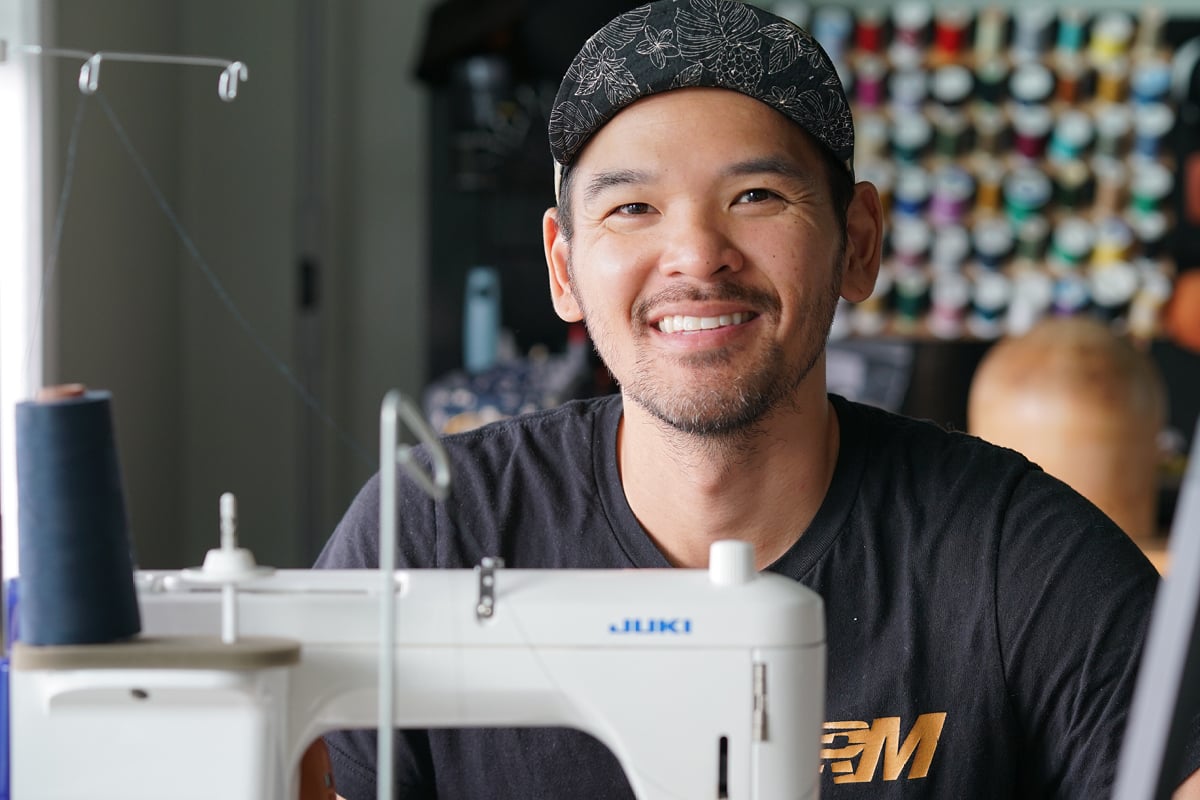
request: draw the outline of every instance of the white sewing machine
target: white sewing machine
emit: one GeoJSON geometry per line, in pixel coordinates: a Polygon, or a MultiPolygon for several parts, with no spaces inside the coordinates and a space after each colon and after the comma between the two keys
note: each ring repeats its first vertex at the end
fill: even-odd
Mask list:
{"type": "MultiPolygon", "coordinates": [[[[265,570],[233,541],[230,522],[203,569],[136,574],[144,633],[134,641],[117,644],[14,648],[11,687],[13,797],[19,800],[163,800],[291,800],[298,795],[298,763],[311,741],[328,730],[350,727],[380,728],[381,751],[388,752],[392,727],[527,726],[565,725],[587,731],[611,747],[639,798],[816,798],[826,663],[823,608],[818,596],[786,577],[755,573],[752,547],[740,542],[717,542],[706,570],[519,570],[488,562],[474,570],[390,570],[394,553],[381,551],[381,570],[265,570]]],[[[395,447],[394,413],[385,403],[384,452],[405,464],[406,451],[395,447]]],[[[395,491],[384,493],[381,530],[394,530],[395,491]]],[[[380,764],[380,797],[390,797],[390,762],[380,764]]]]}

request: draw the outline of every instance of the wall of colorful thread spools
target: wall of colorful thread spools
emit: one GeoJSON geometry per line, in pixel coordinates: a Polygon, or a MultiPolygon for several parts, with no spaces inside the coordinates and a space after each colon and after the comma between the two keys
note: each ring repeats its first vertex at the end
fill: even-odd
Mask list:
{"type": "Polygon", "coordinates": [[[853,106],[856,128],[855,175],[879,187],[887,219],[884,261],[874,294],[865,302],[840,307],[833,335],[892,335],[987,339],[1023,331],[1045,315],[1090,313],[1139,338],[1157,336],[1162,307],[1170,297],[1175,269],[1166,243],[1173,224],[1170,198],[1175,188],[1174,156],[1168,143],[1177,115],[1170,93],[1172,53],[1163,36],[1164,14],[1152,7],[1131,11],[1029,6],[966,8],[907,1],[881,8],[856,8],[779,2],[774,10],[808,27],[838,65],[853,106]]]}

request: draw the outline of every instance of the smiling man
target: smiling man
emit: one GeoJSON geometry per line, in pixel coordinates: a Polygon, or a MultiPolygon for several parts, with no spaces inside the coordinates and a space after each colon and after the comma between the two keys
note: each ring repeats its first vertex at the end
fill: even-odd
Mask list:
{"type": "MultiPolygon", "coordinates": [[[[879,265],[883,222],[877,190],[852,178],[853,125],[843,89],[826,54],[804,30],[752,6],[726,0],[662,0],[618,16],[586,42],[562,81],[549,123],[558,202],[542,220],[551,298],[564,321],[583,320],[621,392],[446,438],[456,482],[451,499],[437,506],[406,483],[400,486],[404,530],[398,541],[401,563],[414,567],[470,567],[483,555],[500,555],[512,567],[704,567],[712,540],[734,537],[754,543],[760,567],[803,581],[825,600],[828,635],[827,720],[822,752],[796,756],[821,759],[823,798],[1099,798],[1109,793],[1157,575],[1133,543],[1092,504],[1014,452],[827,394],[824,347],[838,300],[860,301],[870,295],[879,265]]],[[[614,757],[593,739],[569,730],[410,731],[398,738],[396,765],[401,798],[625,798],[631,791],[614,757]]],[[[323,567],[372,567],[377,561],[378,484],[367,485],[319,559],[323,567]]],[[[352,800],[373,796],[375,744],[369,732],[328,736],[340,793],[352,800]]]]}

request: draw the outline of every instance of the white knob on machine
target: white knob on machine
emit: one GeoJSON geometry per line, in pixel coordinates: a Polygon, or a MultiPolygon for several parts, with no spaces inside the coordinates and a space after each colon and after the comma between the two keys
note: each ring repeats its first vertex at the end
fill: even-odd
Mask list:
{"type": "Polygon", "coordinates": [[[737,540],[721,540],[713,543],[710,548],[709,571],[710,580],[717,586],[731,586],[745,584],[756,576],[754,547],[751,543],[737,540]]]}

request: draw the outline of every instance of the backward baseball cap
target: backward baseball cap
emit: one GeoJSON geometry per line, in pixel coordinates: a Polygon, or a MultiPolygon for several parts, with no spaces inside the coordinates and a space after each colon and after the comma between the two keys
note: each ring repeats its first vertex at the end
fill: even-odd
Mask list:
{"type": "Polygon", "coordinates": [[[731,89],[768,104],[808,132],[853,174],[854,131],[850,105],[834,64],[819,43],[806,31],[786,19],[737,0],[658,0],[618,15],[589,38],[568,68],[558,90],[549,119],[549,145],[555,162],[555,190],[557,195],[562,168],[571,165],[591,136],[628,105],[650,95],[681,88],[704,87],[731,89]]]}

